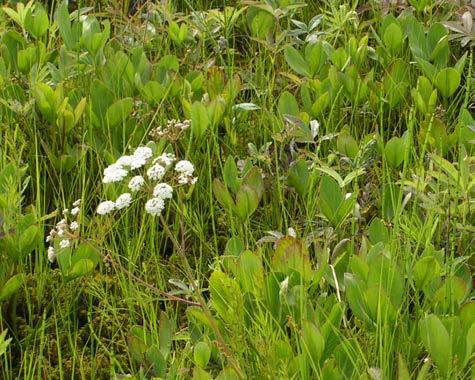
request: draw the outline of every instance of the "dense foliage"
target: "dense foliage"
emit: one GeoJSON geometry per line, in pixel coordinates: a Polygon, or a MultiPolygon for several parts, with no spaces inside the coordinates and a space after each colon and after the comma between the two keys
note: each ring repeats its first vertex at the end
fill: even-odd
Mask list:
{"type": "Polygon", "coordinates": [[[475,244],[475,84],[473,48],[475,44],[474,1],[337,1],[263,0],[229,1],[121,1],[11,2],[0,10],[0,305],[0,378],[96,379],[120,378],[153,379],[457,379],[474,378],[475,310],[473,279],[475,244]]]}

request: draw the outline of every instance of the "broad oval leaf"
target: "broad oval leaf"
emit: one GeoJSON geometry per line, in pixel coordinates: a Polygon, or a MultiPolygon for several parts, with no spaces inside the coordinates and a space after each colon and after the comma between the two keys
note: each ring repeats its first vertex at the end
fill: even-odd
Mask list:
{"type": "Polygon", "coordinates": [[[9,298],[22,286],[26,279],[26,275],[22,273],[13,276],[4,284],[0,291],[0,302],[3,301],[7,300],[9,298]]]}
{"type": "Polygon", "coordinates": [[[440,92],[444,98],[448,98],[452,96],[460,85],[461,77],[460,73],[456,69],[452,68],[445,68],[438,73],[435,78],[435,85],[440,92]]]}
{"type": "Polygon", "coordinates": [[[285,58],[290,67],[297,73],[303,76],[308,77],[312,76],[311,75],[310,67],[302,56],[299,51],[297,51],[293,46],[289,46],[285,49],[284,54],[285,58]]]}

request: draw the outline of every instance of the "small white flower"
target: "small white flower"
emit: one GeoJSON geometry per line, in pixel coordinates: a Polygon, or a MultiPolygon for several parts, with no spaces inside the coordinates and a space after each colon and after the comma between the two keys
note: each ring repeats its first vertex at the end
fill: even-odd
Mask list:
{"type": "Polygon", "coordinates": [[[111,212],[115,209],[116,206],[114,202],[112,201],[102,201],[98,206],[96,212],[100,215],[105,215],[111,212]]]}
{"type": "Polygon", "coordinates": [[[175,161],[175,157],[173,154],[169,153],[163,153],[163,154],[157,157],[153,160],[153,164],[158,163],[165,167],[165,168],[169,168],[173,163],[175,161]]]}
{"type": "Polygon", "coordinates": [[[137,147],[134,152],[133,155],[135,157],[140,157],[146,160],[150,159],[152,157],[153,153],[151,148],[144,146],[140,147],[137,147]]]}
{"type": "Polygon", "coordinates": [[[134,159],[134,157],[133,156],[125,155],[123,156],[121,156],[116,162],[117,165],[123,166],[130,167],[134,159]]]}
{"type": "Polygon", "coordinates": [[[64,216],[68,215],[70,213],[69,209],[64,209],[62,213],[64,216]]]}
{"type": "Polygon", "coordinates": [[[128,184],[128,188],[133,192],[137,192],[138,191],[144,186],[145,182],[144,178],[140,175],[139,175],[132,177],[128,184]]]}
{"type": "Polygon", "coordinates": [[[47,256],[49,261],[52,263],[56,260],[56,254],[54,248],[55,247],[50,246],[47,251],[47,256]]]}
{"type": "Polygon", "coordinates": [[[80,208],[76,206],[76,207],[73,208],[70,213],[71,213],[72,216],[75,216],[79,214],[80,210],[80,208]]]}
{"type": "Polygon", "coordinates": [[[104,169],[104,174],[103,183],[107,183],[118,182],[122,180],[127,176],[128,172],[121,165],[114,163],[104,169]]]}
{"type": "Polygon", "coordinates": [[[131,202],[132,202],[132,198],[130,193],[123,193],[116,199],[115,204],[115,208],[119,210],[127,207],[130,206],[131,202]]]}
{"type": "Polygon", "coordinates": [[[290,227],[289,227],[287,231],[287,235],[291,237],[296,238],[296,232],[294,228],[290,227]]]}
{"type": "Polygon", "coordinates": [[[62,228],[58,228],[57,231],[57,236],[62,237],[65,235],[65,230],[62,228]]]}
{"type": "Polygon", "coordinates": [[[178,173],[184,174],[190,176],[192,176],[194,171],[194,167],[192,163],[190,161],[186,160],[180,160],[175,166],[175,171],[178,173]]]}
{"type": "Polygon", "coordinates": [[[48,243],[52,241],[57,234],[57,231],[55,229],[51,229],[46,239],[47,244],[48,243]]]}
{"type": "Polygon", "coordinates": [[[132,156],[132,161],[131,159],[130,167],[132,170],[141,168],[142,167],[147,163],[147,161],[144,157],[140,157],[132,156]]]}
{"type": "Polygon", "coordinates": [[[62,219],[56,224],[56,228],[58,229],[67,227],[67,223],[66,219],[62,218],[64,219],[62,219]]]}
{"type": "Polygon", "coordinates": [[[73,204],[74,207],[79,207],[81,204],[81,200],[80,198],[76,200],[73,204]]]}
{"type": "Polygon", "coordinates": [[[79,228],[79,223],[77,221],[73,221],[70,225],[70,230],[73,231],[73,232],[78,230],[79,228]]]}
{"type": "Polygon", "coordinates": [[[60,241],[59,246],[61,248],[66,248],[70,247],[70,241],[67,239],[65,239],[60,241]]]}
{"type": "Polygon", "coordinates": [[[164,200],[161,198],[151,198],[146,202],[145,207],[146,212],[152,215],[152,216],[156,216],[160,215],[165,205],[164,200]]]}
{"type": "Polygon", "coordinates": [[[173,194],[173,189],[169,184],[165,183],[160,183],[155,186],[155,187],[153,191],[153,196],[157,198],[168,199],[172,198],[173,194]]]}
{"type": "Polygon", "coordinates": [[[147,176],[152,180],[161,180],[161,179],[164,175],[166,171],[164,167],[159,164],[153,164],[147,171],[147,176]]]}
{"type": "Polygon", "coordinates": [[[197,179],[193,177],[194,170],[194,166],[191,162],[186,160],[183,160],[178,162],[175,166],[175,171],[179,174],[178,176],[178,180],[179,184],[192,184],[196,183],[197,179]]]}

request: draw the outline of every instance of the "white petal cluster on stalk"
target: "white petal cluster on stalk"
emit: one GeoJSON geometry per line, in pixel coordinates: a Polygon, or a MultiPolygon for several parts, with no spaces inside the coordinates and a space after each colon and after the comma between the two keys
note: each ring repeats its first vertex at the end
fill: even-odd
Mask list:
{"type": "Polygon", "coordinates": [[[96,211],[99,215],[105,215],[110,213],[115,210],[115,202],[111,201],[107,200],[109,201],[104,201],[99,204],[96,211]]]}
{"type": "Polygon", "coordinates": [[[132,155],[124,155],[119,158],[104,170],[104,174],[103,183],[107,183],[120,182],[127,179],[126,185],[131,192],[121,194],[115,201],[109,200],[105,200],[98,205],[96,211],[100,215],[106,215],[111,213],[116,210],[124,209],[130,206],[135,195],[142,191],[151,196],[145,204],[145,211],[154,216],[160,215],[165,206],[165,201],[172,198],[174,190],[172,184],[187,185],[194,184],[198,178],[193,177],[194,171],[194,166],[190,161],[184,160],[177,162],[173,171],[167,171],[172,167],[176,160],[175,155],[167,152],[154,156],[152,149],[146,146],[140,146],[135,149],[132,155]],[[167,173],[173,182],[168,183],[163,180],[167,173]],[[131,172],[137,169],[141,169],[135,175],[131,172]]]}
{"type": "Polygon", "coordinates": [[[140,175],[138,175],[131,178],[128,184],[128,188],[133,192],[136,192],[142,189],[145,184],[145,179],[140,175]]]}
{"type": "Polygon", "coordinates": [[[134,152],[133,156],[137,158],[144,158],[142,159],[148,160],[153,156],[153,152],[151,148],[144,146],[140,146],[142,147],[137,147],[134,152]]]}
{"type": "Polygon", "coordinates": [[[167,199],[171,199],[173,195],[173,187],[166,183],[158,183],[154,188],[153,192],[153,196],[157,198],[167,199]]]}
{"type": "Polygon", "coordinates": [[[70,247],[71,243],[70,244],[70,240],[66,239],[60,241],[59,246],[61,248],[66,248],[70,247]]]}
{"type": "Polygon", "coordinates": [[[114,163],[105,168],[104,171],[103,183],[110,183],[119,182],[123,180],[127,175],[128,174],[127,170],[124,169],[122,165],[115,163],[114,163]]]}
{"type": "Polygon", "coordinates": [[[149,179],[157,181],[161,180],[165,174],[166,170],[164,167],[157,163],[154,163],[147,171],[147,175],[149,179]]]}
{"type": "Polygon", "coordinates": [[[77,239],[77,232],[79,229],[79,225],[78,218],[81,211],[81,199],[77,199],[73,204],[74,207],[70,210],[65,208],[62,212],[64,218],[57,222],[55,226],[50,231],[45,241],[50,244],[47,250],[47,258],[52,264],[56,259],[55,240],[57,243],[57,248],[64,249],[72,246],[72,240],[77,239]]]}
{"type": "Polygon", "coordinates": [[[70,225],[70,230],[73,231],[73,232],[78,230],[79,229],[79,225],[77,221],[73,221],[70,225]]]}
{"type": "Polygon", "coordinates": [[[194,184],[196,181],[198,179],[193,177],[194,170],[194,166],[190,161],[186,160],[180,160],[175,166],[175,171],[177,172],[178,176],[178,183],[183,185],[188,184],[194,184]]]}
{"type": "Polygon", "coordinates": [[[158,163],[164,167],[168,169],[173,163],[175,160],[176,159],[174,155],[170,153],[164,153],[157,157],[153,160],[153,164],[158,163]]]}
{"type": "Polygon", "coordinates": [[[47,251],[47,255],[48,261],[52,262],[53,264],[56,259],[56,255],[54,247],[50,246],[49,246],[47,251]]]}
{"type": "Polygon", "coordinates": [[[165,205],[165,201],[161,198],[156,197],[148,200],[145,205],[145,211],[151,215],[156,216],[160,215],[163,210],[165,205]]]}
{"type": "Polygon", "coordinates": [[[132,201],[132,198],[130,193],[123,193],[116,199],[115,204],[115,208],[118,210],[128,207],[129,207],[132,201]]]}

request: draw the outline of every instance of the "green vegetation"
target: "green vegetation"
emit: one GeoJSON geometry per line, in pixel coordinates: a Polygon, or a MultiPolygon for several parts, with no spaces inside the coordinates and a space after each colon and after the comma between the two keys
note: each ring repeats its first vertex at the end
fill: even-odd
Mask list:
{"type": "Polygon", "coordinates": [[[13,2],[0,8],[0,378],[5,379],[394,379],[474,379],[475,297],[473,286],[475,242],[475,147],[474,2],[411,0],[407,1],[257,0],[235,1],[123,1],[78,2],[13,2]]]}

